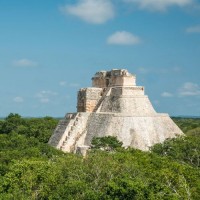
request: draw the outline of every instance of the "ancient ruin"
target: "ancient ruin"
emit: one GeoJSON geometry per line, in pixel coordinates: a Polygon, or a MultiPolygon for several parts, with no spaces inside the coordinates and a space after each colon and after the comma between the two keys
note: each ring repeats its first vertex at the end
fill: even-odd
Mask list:
{"type": "Polygon", "coordinates": [[[80,89],[78,93],[77,108],[77,113],[70,113],[65,116],[65,118],[60,121],[49,141],[49,144],[65,152],[79,152],[84,153],[91,144],[92,137],[115,136],[122,142],[124,147],[132,147],[144,150],[149,150],[149,148],[156,143],[162,143],[165,139],[174,137],[183,134],[176,124],[172,121],[168,114],[160,114],[155,111],[148,97],[144,93],[144,86],[136,86],[136,76],[131,74],[126,70],[114,69],[110,71],[101,71],[96,73],[92,80],[92,87],[80,89]]]}

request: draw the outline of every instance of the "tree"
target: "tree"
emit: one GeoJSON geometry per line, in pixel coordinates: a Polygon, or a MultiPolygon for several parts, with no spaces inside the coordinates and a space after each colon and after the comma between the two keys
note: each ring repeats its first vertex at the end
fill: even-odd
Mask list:
{"type": "Polygon", "coordinates": [[[109,136],[105,136],[107,137],[94,137],[92,140],[91,145],[92,143],[92,148],[95,149],[99,149],[108,151],[112,151],[118,149],[116,148],[121,148],[123,144],[122,142],[118,141],[117,137],[109,136]]]}
{"type": "Polygon", "coordinates": [[[1,127],[0,133],[7,134],[8,134],[12,131],[16,131],[17,127],[25,123],[24,118],[23,120],[19,114],[16,114],[10,113],[1,124],[0,129],[1,127]]]}

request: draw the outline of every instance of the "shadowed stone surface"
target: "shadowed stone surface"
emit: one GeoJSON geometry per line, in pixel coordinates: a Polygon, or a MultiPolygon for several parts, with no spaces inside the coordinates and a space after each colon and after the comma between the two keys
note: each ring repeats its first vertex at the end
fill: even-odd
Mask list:
{"type": "Polygon", "coordinates": [[[144,93],[144,87],[140,86],[136,86],[136,76],[132,75],[126,70],[121,70],[113,69],[115,70],[97,72],[92,79],[92,86],[94,87],[80,89],[78,93],[77,109],[77,113],[67,114],[64,119],[60,121],[49,141],[49,144],[66,152],[85,152],[91,144],[92,137],[117,136],[118,139],[123,142],[123,146],[127,147],[129,146],[143,150],[149,150],[149,147],[157,143],[161,143],[166,139],[175,137],[183,134],[176,124],[172,121],[168,114],[160,114],[155,111],[148,97],[144,93]]]}

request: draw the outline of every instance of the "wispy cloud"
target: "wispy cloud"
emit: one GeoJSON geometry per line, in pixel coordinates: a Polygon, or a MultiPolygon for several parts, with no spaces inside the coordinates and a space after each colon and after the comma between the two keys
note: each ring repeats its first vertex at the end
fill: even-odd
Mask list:
{"type": "Polygon", "coordinates": [[[24,101],[23,97],[18,96],[14,98],[13,101],[17,103],[23,103],[24,101]]]}
{"type": "Polygon", "coordinates": [[[65,81],[60,81],[59,84],[61,86],[67,86],[67,82],[65,81]]]}
{"type": "Polygon", "coordinates": [[[168,92],[164,92],[160,95],[163,97],[173,97],[173,94],[168,92]]]}
{"type": "Polygon", "coordinates": [[[50,102],[52,97],[57,96],[57,93],[56,92],[48,91],[50,90],[46,91],[45,90],[38,92],[36,95],[36,96],[39,100],[41,103],[46,103],[50,102]]]}
{"type": "Polygon", "coordinates": [[[199,96],[200,94],[200,86],[197,84],[191,82],[187,82],[183,84],[183,85],[179,90],[179,95],[182,96],[199,96]]]}
{"type": "Polygon", "coordinates": [[[114,18],[115,14],[114,7],[111,1],[112,0],[79,0],[76,4],[70,5],[66,5],[61,7],[60,9],[64,14],[69,15],[67,14],[73,15],[89,23],[96,24],[102,24],[111,19],[114,18]]]}
{"type": "Polygon", "coordinates": [[[136,36],[129,32],[125,31],[120,31],[116,32],[110,36],[108,37],[107,42],[108,44],[117,45],[135,45],[141,42],[141,39],[137,36],[136,36]]]}
{"type": "Polygon", "coordinates": [[[144,9],[152,11],[166,11],[169,7],[174,6],[184,7],[185,6],[192,5],[194,2],[194,0],[123,0],[123,1],[128,3],[132,3],[136,5],[141,9],[144,9]]]}
{"type": "Polygon", "coordinates": [[[200,33],[200,25],[195,25],[197,26],[192,26],[187,28],[186,31],[188,33],[200,33]]]}
{"type": "Polygon", "coordinates": [[[21,59],[13,61],[13,65],[17,67],[34,67],[38,65],[38,63],[34,61],[24,58],[25,59],[21,59]]]}
{"type": "Polygon", "coordinates": [[[68,83],[65,81],[60,81],[59,84],[60,86],[65,87],[78,87],[81,85],[78,83],[68,83]]]}

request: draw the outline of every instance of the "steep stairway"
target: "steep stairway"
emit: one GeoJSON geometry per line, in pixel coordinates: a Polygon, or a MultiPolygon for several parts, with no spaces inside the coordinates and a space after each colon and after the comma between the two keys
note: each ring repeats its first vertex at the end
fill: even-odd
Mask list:
{"type": "Polygon", "coordinates": [[[71,124],[71,126],[68,126],[68,132],[66,132],[65,137],[60,148],[62,151],[67,152],[74,152],[76,148],[75,148],[77,143],[82,136],[86,133],[86,127],[89,114],[90,113],[78,113],[78,114],[75,118],[71,124]]]}
{"type": "Polygon", "coordinates": [[[101,108],[101,105],[104,99],[108,94],[109,96],[110,90],[111,92],[111,87],[108,87],[103,94],[96,106],[93,112],[99,112],[101,108]]]}
{"type": "Polygon", "coordinates": [[[62,140],[63,136],[63,134],[66,130],[70,123],[76,115],[76,113],[74,114],[75,113],[66,115],[64,119],[60,120],[55,130],[48,143],[53,146],[57,148],[59,148],[60,141],[62,140]]]}

